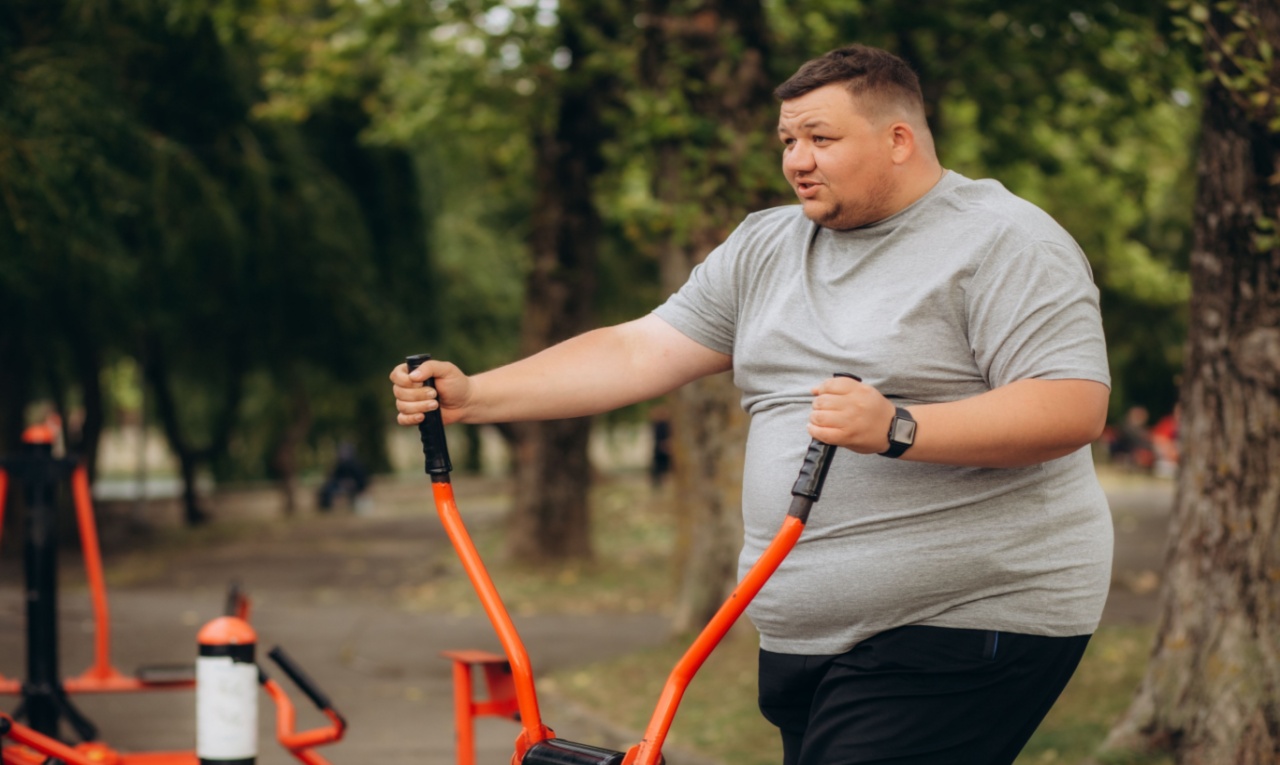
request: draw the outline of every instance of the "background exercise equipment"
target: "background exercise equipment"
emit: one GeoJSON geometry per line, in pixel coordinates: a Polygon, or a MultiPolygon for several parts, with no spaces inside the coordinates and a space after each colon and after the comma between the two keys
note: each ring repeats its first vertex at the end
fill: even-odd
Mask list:
{"type": "MultiPolygon", "coordinates": [[[[3,523],[11,477],[23,486],[24,512],[23,572],[26,607],[26,676],[21,682],[0,676],[0,695],[20,695],[20,702],[12,714],[0,713],[0,765],[104,765],[200,765],[220,761],[199,757],[196,751],[121,753],[98,741],[98,728],[73,705],[68,694],[128,692],[195,688],[194,664],[141,667],[132,678],[118,671],[110,661],[110,626],[106,592],[87,469],[75,460],[53,457],[53,432],[45,426],[33,426],[23,434],[24,450],[19,456],[0,459],[0,530],[3,523]],[[94,612],[94,661],[80,676],[63,679],[59,671],[58,610],[58,486],[70,476],[71,486],[84,561],[94,612]],[[80,743],[73,745],[60,739],[62,721],[72,728],[80,743]]],[[[306,765],[329,765],[313,748],[341,740],[347,722],[317,686],[278,646],[268,654],[326,717],[329,723],[313,730],[295,731],[295,708],[283,689],[250,659],[246,691],[254,693],[252,701],[238,700],[256,706],[257,685],[261,685],[276,707],[276,739],[293,757],[306,765]]],[[[242,646],[233,645],[254,631],[248,626],[249,600],[237,583],[231,584],[226,601],[227,615],[214,620],[200,633],[201,654],[218,653],[220,645],[233,652],[242,646]],[[240,631],[215,628],[236,625],[240,631]]],[[[237,732],[241,737],[252,736],[256,754],[256,713],[251,728],[237,732]]]]}

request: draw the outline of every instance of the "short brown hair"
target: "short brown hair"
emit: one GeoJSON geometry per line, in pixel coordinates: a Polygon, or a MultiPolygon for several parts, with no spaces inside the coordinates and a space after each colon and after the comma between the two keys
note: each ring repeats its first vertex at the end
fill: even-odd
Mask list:
{"type": "Polygon", "coordinates": [[[829,52],[807,62],[773,92],[782,101],[793,99],[830,84],[843,83],[853,97],[867,97],[880,104],[894,103],[912,108],[924,114],[924,101],[918,77],[909,65],[901,58],[884,50],[860,44],[852,44],[829,52]]]}

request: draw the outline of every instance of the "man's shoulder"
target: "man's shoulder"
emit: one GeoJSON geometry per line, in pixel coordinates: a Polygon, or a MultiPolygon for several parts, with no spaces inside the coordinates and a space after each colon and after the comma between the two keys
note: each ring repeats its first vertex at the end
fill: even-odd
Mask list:
{"type": "Polygon", "coordinates": [[[1000,234],[1025,243],[1042,242],[1074,246],[1074,240],[1068,231],[1040,206],[1012,192],[999,181],[992,179],[971,180],[963,178],[951,188],[946,196],[949,208],[970,221],[980,224],[987,232],[1000,234]]]}
{"type": "Polygon", "coordinates": [[[803,242],[812,236],[814,225],[803,213],[802,207],[798,205],[786,205],[757,211],[746,215],[724,244],[723,251],[735,259],[769,257],[781,250],[803,246],[803,242]]]}

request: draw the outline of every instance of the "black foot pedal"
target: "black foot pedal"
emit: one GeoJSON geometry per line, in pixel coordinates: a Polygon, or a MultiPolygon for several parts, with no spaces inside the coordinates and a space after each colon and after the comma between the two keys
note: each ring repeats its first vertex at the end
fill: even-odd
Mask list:
{"type": "Polygon", "coordinates": [[[621,765],[625,757],[625,753],[558,739],[548,739],[539,742],[530,747],[521,761],[521,765],[621,765]]]}

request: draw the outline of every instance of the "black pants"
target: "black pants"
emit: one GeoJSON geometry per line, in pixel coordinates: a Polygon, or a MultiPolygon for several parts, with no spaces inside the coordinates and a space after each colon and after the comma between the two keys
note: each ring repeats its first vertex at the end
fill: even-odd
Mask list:
{"type": "Polygon", "coordinates": [[[1012,763],[1063,690],[1082,657],[1090,635],[1058,638],[986,631],[909,626],[880,633],[840,655],[793,655],[761,651],[759,665],[759,705],[764,716],[782,731],[785,765],[1005,765],[1012,763]]]}

